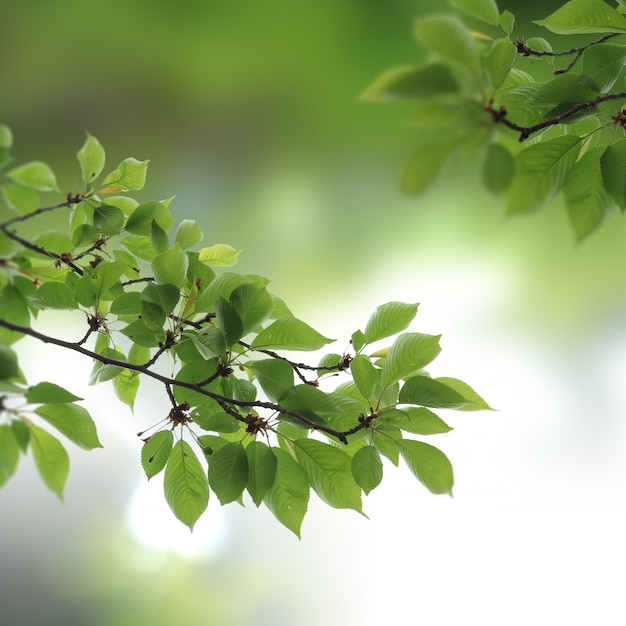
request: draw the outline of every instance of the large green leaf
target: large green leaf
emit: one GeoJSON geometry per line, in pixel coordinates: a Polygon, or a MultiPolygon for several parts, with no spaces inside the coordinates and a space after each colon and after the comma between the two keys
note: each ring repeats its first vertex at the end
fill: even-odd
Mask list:
{"type": "Polygon", "coordinates": [[[185,252],[179,244],[175,243],[171,249],[156,256],[152,261],[151,265],[153,273],[158,284],[170,284],[182,288],[186,279],[188,267],[188,258],[185,252]]]}
{"type": "Polygon", "coordinates": [[[32,403],[43,403],[47,404],[64,403],[69,403],[81,400],[82,398],[76,396],[65,389],[53,383],[47,382],[42,382],[28,388],[24,395],[27,402],[32,403]]]}
{"type": "Polygon", "coordinates": [[[11,378],[17,375],[19,371],[17,355],[12,349],[4,345],[0,345],[0,380],[11,378]]]}
{"type": "Polygon", "coordinates": [[[233,265],[237,262],[239,251],[236,250],[231,246],[227,244],[215,244],[214,246],[206,247],[199,250],[198,257],[200,261],[209,265],[218,266],[229,266],[233,265]]]}
{"type": "Polygon", "coordinates": [[[306,351],[310,351],[319,349],[325,345],[335,340],[324,337],[304,322],[292,317],[285,317],[276,320],[269,326],[261,331],[255,338],[252,343],[252,348],[257,349],[276,349],[306,351]]]}
{"type": "Polygon", "coordinates": [[[495,0],[452,0],[452,4],[461,10],[470,15],[493,25],[498,25],[499,19],[499,12],[495,0]]]}
{"type": "Polygon", "coordinates": [[[441,450],[423,442],[403,439],[399,444],[400,454],[412,472],[425,487],[434,494],[447,494],[451,495],[454,481],[452,465],[447,457],[441,450]]]}
{"type": "Polygon", "coordinates": [[[81,169],[83,181],[88,182],[96,178],[101,172],[105,163],[105,152],[102,146],[96,138],[87,133],[87,138],[84,144],[78,152],[77,156],[81,169]]]}
{"type": "Polygon", "coordinates": [[[247,485],[249,470],[248,459],[243,445],[239,442],[234,442],[226,445],[219,449],[210,457],[208,477],[210,486],[219,499],[222,505],[239,499],[247,485]]]}
{"type": "Polygon", "coordinates": [[[602,93],[606,93],[612,88],[619,77],[626,63],[626,46],[615,44],[607,43],[589,47],[585,52],[582,58],[582,71],[586,79],[591,80],[597,90],[602,93]]]}
{"type": "Polygon", "coordinates": [[[75,310],[79,306],[73,290],[63,283],[49,282],[41,285],[30,299],[31,303],[38,308],[63,309],[75,310]]]}
{"type": "Polygon", "coordinates": [[[400,302],[390,302],[378,307],[368,321],[364,332],[365,342],[370,343],[391,336],[406,329],[413,320],[417,312],[418,304],[408,304],[400,302]]]}
{"type": "Polygon", "coordinates": [[[208,506],[209,490],[205,471],[191,447],[182,438],[173,447],[166,465],[164,477],[164,490],[165,498],[175,516],[192,530],[196,522],[208,506]]]}
{"type": "Polygon", "coordinates": [[[378,381],[378,371],[372,364],[369,358],[362,355],[358,354],[350,361],[350,369],[354,382],[365,399],[370,400],[373,396],[376,385],[378,381]]]}
{"type": "Polygon", "coordinates": [[[534,22],[557,34],[585,34],[589,33],[622,32],[626,31],[626,19],[617,11],[602,0],[570,0],[546,18],[534,22]]]}
{"type": "Polygon", "coordinates": [[[172,449],[174,439],[172,429],[158,431],[150,437],[144,444],[141,451],[141,463],[148,479],[149,479],[161,472],[165,467],[170,456],[172,449]]]}
{"type": "Polygon", "coordinates": [[[383,475],[383,467],[379,452],[374,446],[366,446],[359,449],[352,458],[351,467],[352,474],[355,481],[363,490],[367,494],[381,483],[383,475]]]}
{"type": "Polygon", "coordinates": [[[254,373],[259,384],[270,401],[277,402],[284,396],[286,392],[294,386],[294,371],[291,365],[285,361],[272,358],[249,362],[248,365],[254,373]]]}
{"type": "Polygon", "coordinates": [[[480,62],[476,44],[469,31],[461,21],[455,17],[446,15],[439,15],[419,19],[416,24],[416,35],[432,49],[444,58],[461,66],[475,76],[480,75],[480,62]]]}
{"type": "Polygon", "coordinates": [[[410,404],[434,408],[446,408],[459,409],[469,404],[468,400],[459,392],[444,383],[426,376],[415,376],[407,380],[400,390],[399,399],[399,403],[404,404],[410,404]]]}
{"type": "Polygon", "coordinates": [[[601,164],[602,178],[607,190],[612,198],[622,211],[626,210],[626,139],[621,139],[610,144],[601,156],[601,164]]]}
{"type": "Polygon", "coordinates": [[[276,476],[277,466],[277,460],[271,448],[262,442],[258,441],[253,441],[247,446],[245,450],[248,461],[249,473],[247,484],[247,489],[254,503],[258,508],[274,482],[276,476]]]}
{"type": "Polygon", "coordinates": [[[27,187],[40,191],[59,191],[55,175],[48,165],[40,161],[34,161],[18,167],[8,172],[7,176],[16,182],[27,187]]]}
{"type": "Polygon", "coordinates": [[[274,307],[273,300],[262,282],[250,282],[235,287],[231,293],[229,301],[237,313],[243,325],[242,337],[254,330],[271,315],[274,307]]]}
{"type": "Polygon", "coordinates": [[[449,377],[437,377],[435,380],[445,385],[460,394],[464,399],[466,403],[460,410],[466,411],[487,410],[491,410],[491,408],[483,398],[471,387],[466,383],[458,379],[449,377]]]}
{"type": "Polygon", "coordinates": [[[515,167],[516,173],[507,195],[507,206],[509,214],[531,213],[541,208],[554,198],[560,189],[567,174],[576,161],[580,150],[581,138],[571,135],[566,135],[532,145],[521,151],[517,157],[515,167]]]}
{"type": "Polygon", "coordinates": [[[30,434],[30,443],[35,463],[44,484],[62,500],[63,498],[63,491],[69,472],[70,463],[67,452],[61,443],[53,436],[43,429],[33,424],[29,426],[30,434]]]}
{"type": "Polygon", "coordinates": [[[177,229],[175,237],[175,241],[180,244],[181,247],[185,249],[190,248],[203,239],[203,233],[197,221],[188,219],[182,220],[177,229]]]}
{"type": "Polygon", "coordinates": [[[116,395],[119,400],[130,407],[131,411],[133,410],[135,401],[140,384],[141,379],[138,372],[127,369],[124,369],[112,379],[113,387],[116,395]]]}
{"type": "Polygon", "coordinates": [[[123,226],[125,218],[124,214],[119,208],[104,204],[94,208],[94,223],[105,235],[109,236],[118,234],[121,230],[123,226]]]}
{"type": "Polygon", "coordinates": [[[404,431],[420,435],[425,435],[440,434],[449,432],[453,429],[438,416],[427,408],[410,406],[400,410],[395,409],[384,411],[379,415],[378,422],[385,423],[390,423],[404,431]]]}
{"type": "Polygon", "coordinates": [[[508,77],[516,55],[516,51],[509,38],[505,37],[494,42],[491,48],[484,59],[485,64],[491,83],[492,89],[497,89],[502,86],[508,77]]]}
{"type": "Polygon", "coordinates": [[[12,428],[7,424],[0,424],[0,487],[2,487],[14,473],[18,465],[20,449],[14,436],[12,428]]]}
{"type": "Polygon", "coordinates": [[[125,230],[137,236],[146,236],[150,235],[151,225],[154,220],[165,232],[168,232],[174,223],[174,218],[168,208],[164,203],[155,201],[150,201],[140,204],[134,208],[129,216],[125,226],[125,230]]]}
{"type": "Polygon", "coordinates": [[[39,206],[39,199],[36,191],[28,187],[18,184],[7,184],[2,187],[2,195],[7,205],[11,208],[19,212],[27,214],[36,210],[39,206]]]}
{"type": "Polygon", "coordinates": [[[297,459],[307,475],[312,487],[321,499],[329,505],[336,508],[349,508],[360,512],[362,508],[361,501],[361,492],[352,475],[350,456],[337,447],[312,439],[299,439],[294,442],[294,448],[297,459]]]}
{"type": "Polygon", "coordinates": [[[544,107],[546,108],[564,105],[569,109],[574,103],[586,102],[592,99],[598,95],[597,91],[586,84],[579,75],[571,73],[563,73],[542,84],[527,100],[527,104],[536,107],[544,107]]]}
{"type": "Polygon", "coordinates": [[[275,478],[273,484],[267,492],[263,500],[266,506],[280,522],[300,538],[302,522],[308,507],[310,491],[310,484],[304,471],[288,452],[279,448],[273,448],[273,453],[277,461],[275,478]]]}
{"type": "Polygon", "coordinates": [[[219,328],[222,330],[227,346],[231,346],[241,339],[243,332],[243,324],[237,312],[232,305],[220,296],[216,303],[215,313],[219,328]]]}
{"type": "Polygon", "coordinates": [[[47,421],[74,443],[83,448],[89,450],[102,446],[98,438],[95,424],[87,410],[82,407],[72,403],[66,403],[62,404],[45,404],[36,408],[34,412],[47,421]]]}
{"type": "Polygon", "coordinates": [[[145,183],[147,168],[150,160],[140,161],[134,158],[127,158],[113,171],[106,176],[102,183],[102,187],[121,191],[138,190],[142,189],[145,183]]]}
{"type": "Polygon", "coordinates": [[[564,183],[564,194],[570,222],[579,242],[594,231],[602,224],[612,211],[613,203],[604,183],[601,166],[601,158],[604,152],[604,147],[598,147],[586,152],[583,156],[571,169],[564,183]]]}
{"type": "Polygon", "coordinates": [[[383,363],[381,377],[381,382],[384,388],[398,381],[413,375],[434,360],[441,350],[439,345],[440,335],[435,336],[421,333],[405,333],[397,338],[392,345],[383,363]]]}

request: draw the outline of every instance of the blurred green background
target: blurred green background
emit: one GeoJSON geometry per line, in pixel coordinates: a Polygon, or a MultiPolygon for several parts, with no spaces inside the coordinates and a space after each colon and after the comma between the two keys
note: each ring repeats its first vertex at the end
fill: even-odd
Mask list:
{"type": "MultiPolygon", "coordinates": [[[[159,391],[147,388],[133,416],[113,398],[110,388],[85,390],[85,362],[24,341],[25,367],[32,381],[51,379],[93,402],[106,450],[74,455],[64,506],[44,490],[27,461],[0,496],[0,623],[125,625],[246,624],[443,624],[612,623],[621,601],[617,568],[626,555],[623,537],[626,474],[623,382],[626,342],[626,233],[621,216],[613,215],[599,233],[577,247],[560,202],[535,217],[504,219],[502,202],[481,189],[478,164],[460,160],[449,165],[434,188],[419,199],[403,197],[396,183],[402,162],[411,152],[416,132],[403,123],[412,108],[404,104],[373,105],[358,100],[359,93],[385,68],[417,62],[424,56],[411,34],[414,17],[446,8],[440,0],[195,1],[111,0],[106,3],[25,0],[0,7],[0,120],[14,130],[16,163],[39,158],[53,165],[63,190],[77,186],[76,154],[88,130],[106,146],[108,170],[127,156],[151,160],[145,199],[176,197],[171,206],[178,218],[198,218],[205,232],[205,245],[223,241],[243,250],[237,269],[267,276],[296,314],[343,344],[379,304],[392,299],[421,302],[416,330],[443,334],[443,353],[432,372],[466,379],[500,411],[451,421],[456,430],[438,442],[455,463],[457,486],[454,500],[429,497],[404,470],[387,469],[386,482],[365,502],[370,521],[312,503],[300,543],[262,510],[214,507],[192,537],[150,498],[159,495],[159,484],[144,485],[134,433],[157,420],[159,391]]],[[[562,4],[555,2],[500,2],[519,17],[518,34],[538,34],[530,19],[540,19],[562,4]]]]}

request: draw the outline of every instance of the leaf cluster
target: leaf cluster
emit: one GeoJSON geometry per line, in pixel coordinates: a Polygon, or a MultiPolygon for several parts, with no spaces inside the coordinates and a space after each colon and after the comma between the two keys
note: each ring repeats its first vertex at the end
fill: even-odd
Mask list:
{"type": "Polygon", "coordinates": [[[626,32],[626,3],[619,1],[611,6],[603,0],[571,0],[546,18],[534,22],[546,29],[546,37],[523,38],[514,34],[516,18],[509,10],[500,11],[494,0],[452,0],[457,13],[425,17],[415,23],[415,36],[431,54],[423,65],[390,69],[370,85],[362,96],[369,100],[415,100],[417,107],[408,124],[417,130],[416,151],[406,162],[400,181],[406,193],[418,194],[426,190],[452,156],[461,154],[482,162],[482,182],[492,192],[504,195],[508,214],[525,214],[540,210],[562,192],[572,227],[579,242],[596,230],[616,208],[626,211],[626,46],[622,38],[626,32]],[[574,38],[574,48],[568,40],[574,38]]]}
{"type": "MultiPolygon", "coordinates": [[[[41,194],[60,194],[56,176],[47,164],[35,161],[7,170],[1,190],[5,207],[0,230],[0,485],[15,472],[20,454],[30,449],[45,484],[61,497],[69,469],[68,455],[62,443],[39,423],[40,418],[70,441],[88,450],[100,446],[94,422],[77,397],[50,381],[30,385],[19,366],[19,339],[28,336],[79,354],[92,362],[89,385],[110,382],[119,400],[133,409],[143,379],[152,378],[163,386],[160,422],[142,432],[141,464],[148,479],[163,472],[165,498],[177,518],[191,528],[207,507],[210,491],[224,504],[249,499],[257,506],[266,505],[281,523],[299,535],[312,491],[328,505],[362,512],[362,497],[382,482],[384,459],[396,466],[402,458],[419,481],[434,494],[452,493],[452,464],[440,449],[414,438],[452,430],[432,409],[478,410],[490,408],[468,385],[454,378],[431,378],[424,370],[440,352],[439,337],[407,330],[416,316],[418,305],[391,301],[375,310],[362,330],[355,330],[342,353],[327,351],[332,340],[292,314],[288,306],[268,289],[269,281],[261,276],[232,272],[239,252],[227,244],[200,245],[204,234],[196,221],[184,219],[177,224],[168,199],[138,203],[129,193],[144,187],[149,161],[127,158],[104,177],[105,151],[97,139],[90,134],[77,154],[82,182],[79,189],[44,205],[41,194]],[[36,326],[49,309],[81,314],[82,323],[72,323],[72,340],[44,334],[36,326]],[[33,238],[21,234],[25,223],[41,226],[33,238]],[[322,351],[322,355],[306,363],[292,356],[322,351]],[[46,228],[52,213],[63,227],[46,228]]],[[[4,165],[10,162],[11,132],[0,126],[4,165]]]]}

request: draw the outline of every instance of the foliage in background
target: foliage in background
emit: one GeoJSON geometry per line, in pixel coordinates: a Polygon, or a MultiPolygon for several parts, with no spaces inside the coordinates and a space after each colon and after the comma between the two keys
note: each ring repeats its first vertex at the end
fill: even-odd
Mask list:
{"type": "MultiPolygon", "coordinates": [[[[263,502],[281,522],[299,536],[311,489],[329,506],[362,511],[362,496],[381,484],[384,457],[397,466],[401,457],[416,477],[434,494],[452,494],[453,467],[442,451],[411,436],[449,432],[450,427],[430,409],[480,410],[490,408],[469,386],[455,378],[431,378],[423,369],[440,353],[439,336],[406,331],[416,315],[418,304],[391,302],[377,308],[362,331],[356,329],[343,353],[325,352],[317,364],[303,363],[284,354],[319,351],[334,342],[294,316],[285,303],[267,290],[268,280],[256,275],[241,275],[223,268],[234,265],[238,254],[230,245],[218,244],[196,249],[204,235],[196,221],[183,219],[176,227],[169,200],[138,203],[126,193],[143,189],[149,162],[128,158],[101,179],[105,163],[105,149],[90,134],[77,154],[83,186],[42,207],[40,193],[60,194],[56,176],[46,163],[35,160],[9,170],[2,186],[5,217],[0,228],[0,486],[14,474],[21,454],[30,450],[44,483],[61,498],[69,470],[69,457],[62,442],[46,428],[52,426],[67,439],[88,451],[101,446],[93,419],[74,394],[48,380],[30,384],[19,366],[19,339],[25,336],[80,354],[92,361],[89,384],[111,381],[118,398],[132,409],[142,380],[151,377],[163,385],[163,419],[143,433],[141,462],[148,479],[164,471],[164,496],[176,517],[191,528],[206,508],[211,490],[223,505],[249,497],[257,507],[263,502]],[[66,311],[72,322],[73,340],[41,333],[35,326],[46,310],[66,311]],[[67,228],[53,231],[45,230],[47,216],[65,212],[67,228]],[[32,238],[22,231],[32,224],[39,228],[32,238]],[[387,347],[372,346],[383,340],[391,342],[387,347]],[[336,379],[335,389],[325,390],[336,379]]],[[[13,136],[8,128],[0,125],[0,165],[7,166],[13,136]]]]}
{"type": "Polygon", "coordinates": [[[452,15],[434,15],[416,21],[415,36],[432,54],[423,66],[391,68],[372,83],[363,95],[368,100],[413,99],[418,105],[408,124],[417,129],[417,149],[405,164],[400,181],[405,191],[416,195],[425,190],[455,153],[482,159],[483,184],[492,192],[504,195],[508,214],[532,213],[544,207],[562,191],[571,224],[579,241],[598,228],[616,207],[626,210],[626,100],[625,81],[626,47],[619,38],[626,33],[626,2],[619,0],[614,8],[602,0],[571,0],[547,17],[535,22],[554,35],[575,36],[575,46],[555,36],[526,38],[514,35],[516,20],[511,11],[500,11],[494,0],[452,0],[463,18],[452,15]],[[584,36],[586,41],[578,46],[579,37],[584,36]]]}

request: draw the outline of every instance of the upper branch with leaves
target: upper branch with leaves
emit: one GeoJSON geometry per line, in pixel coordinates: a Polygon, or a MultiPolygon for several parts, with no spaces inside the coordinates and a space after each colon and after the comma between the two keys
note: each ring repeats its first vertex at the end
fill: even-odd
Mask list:
{"type": "Polygon", "coordinates": [[[500,11],[495,0],[451,0],[460,15],[440,15],[417,20],[415,31],[418,40],[432,52],[429,60],[421,66],[396,68],[383,73],[363,94],[369,100],[414,99],[418,108],[408,123],[417,130],[417,150],[405,164],[400,182],[407,193],[418,194],[428,187],[451,156],[459,152],[477,151],[482,159],[484,185],[493,192],[505,194],[508,214],[532,213],[542,208],[563,190],[569,218],[579,241],[597,229],[616,207],[626,210],[626,45],[620,39],[626,32],[626,2],[619,0],[614,8],[602,0],[571,0],[537,24],[558,36],[549,41],[541,37],[525,38],[513,35],[517,23],[511,11],[500,11]],[[576,46],[560,46],[561,36],[590,39],[576,46]],[[472,31],[466,24],[468,18],[485,24],[481,32],[472,31]]]}
{"type": "MultiPolygon", "coordinates": [[[[196,249],[204,235],[196,221],[183,219],[175,228],[169,200],[138,203],[128,193],[144,187],[148,162],[128,158],[99,182],[106,155],[99,141],[90,135],[77,155],[82,174],[82,190],[42,207],[40,193],[60,193],[51,167],[37,160],[9,170],[2,186],[4,205],[0,227],[0,486],[16,471],[20,455],[30,449],[45,484],[61,497],[69,470],[69,457],[61,441],[41,425],[51,425],[66,438],[87,450],[101,446],[93,419],[74,394],[50,380],[30,384],[19,366],[20,339],[26,336],[83,357],[92,363],[89,385],[110,381],[119,399],[133,409],[141,381],[150,378],[163,386],[161,421],[137,434],[143,440],[141,460],[148,479],[164,470],[164,494],[174,514],[191,529],[206,508],[211,490],[223,504],[249,497],[257,507],[263,502],[283,524],[299,536],[311,489],[330,506],[362,511],[362,497],[382,482],[383,456],[396,466],[401,456],[417,478],[433,493],[451,493],[454,479],[450,462],[440,449],[411,437],[449,432],[450,428],[431,408],[477,410],[489,407],[469,386],[454,378],[431,378],[423,369],[440,353],[439,336],[405,331],[413,321],[419,305],[397,302],[383,304],[373,313],[362,330],[355,330],[341,353],[327,352],[310,364],[289,357],[289,352],[315,352],[333,342],[293,314],[284,302],[269,292],[266,278],[225,270],[237,261],[237,251],[224,243],[196,249]],[[63,336],[46,334],[41,327],[48,309],[82,313],[82,324],[73,320],[63,336]],[[23,232],[28,224],[37,227],[33,238],[23,232]],[[50,217],[64,226],[46,229],[50,217]],[[383,340],[390,341],[389,347],[371,346],[383,340]]],[[[12,139],[9,128],[0,125],[0,165],[7,166],[12,139]]]]}

